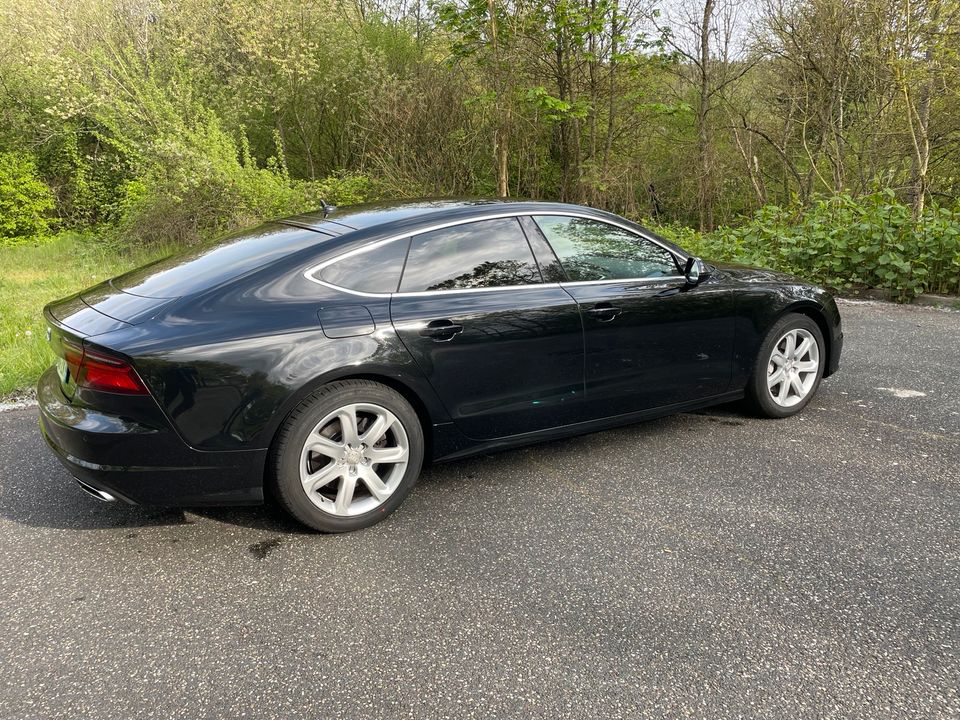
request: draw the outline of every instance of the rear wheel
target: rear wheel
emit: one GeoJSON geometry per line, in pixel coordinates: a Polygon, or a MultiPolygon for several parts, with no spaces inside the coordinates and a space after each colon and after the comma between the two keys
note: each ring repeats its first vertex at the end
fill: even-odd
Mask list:
{"type": "Polygon", "coordinates": [[[274,475],[276,495],[282,506],[301,522],[323,532],[344,532],[368,527],[383,519],[396,509],[415,484],[422,465],[424,443],[422,429],[416,413],[403,396],[386,386],[367,380],[346,380],[328,384],[317,390],[293,411],[281,430],[274,450],[274,475]]]}
{"type": "Polygon", "coordinates": [[[819,326],[807,316],[798,314],[788,314],[776,322],[767,334],[758,354],[753,375],[748,383],[747,394],[752,407],[764,417],[781,418],[796,414],[808,404],[817,390],[822,377],[826,359],[824,341],[819,326]]]}

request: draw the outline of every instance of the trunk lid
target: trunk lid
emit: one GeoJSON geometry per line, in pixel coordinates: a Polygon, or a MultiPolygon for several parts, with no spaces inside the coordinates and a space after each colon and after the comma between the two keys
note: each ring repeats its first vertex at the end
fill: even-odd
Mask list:
{"type": "Polygon", "coordinates": [[[69,330],[80,338],[98,335],[141,323],[155,316],[163,307],[172,302],[172,298],[150,298],[133,295],[116,288],[111,281],[106,281],[75,295],[49,304],[45,309],[48,319],[69,330]]]}

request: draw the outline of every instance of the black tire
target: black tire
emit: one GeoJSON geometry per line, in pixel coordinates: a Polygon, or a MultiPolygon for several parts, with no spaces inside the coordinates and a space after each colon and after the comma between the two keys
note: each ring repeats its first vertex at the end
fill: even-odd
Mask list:
{"type": "Polygon", "coordinates": [[[326,384],[315,391],[297,406],[286,420],[278,433],[272,454],[272,490],[279,504],[294,517],[307,526],[326,533],[340,533],[366,528],[386,518],[398,507],[416,483],[423,463],[424,449],[423,430],[416,412],[402,395],[387,386],[368,380],[343,380],[326,384]],[[311,501],[301,482],[300,471],[301,453],[309,435],[327,415],[354,403],[375,404],[389,411],[398,419],[406,434],[409,450],[406,469],[396,489],[381,504],[367,512],[347,517],[335,515],[325,511],[311,501]]]}
{"type": "Polygon", "coordinates": [[[815,321],[804,315],[792,313],[780,318],[770,329],[760,347],[754,366],[754,370],[746,388],[746,398],[749,409],[761,417],[774,418],[784,418],[797,414],[807,405],[817,392],[827,360],[825,344],[821,330],[815,321]],[[813,384],[805,396],[796,404],[786,408],[774,401],[767,386],[767,378],[768,368],[775,345],[788,331],[793,329],[803,329],[810,333],[818,345],[819,363],[813,384]]]}

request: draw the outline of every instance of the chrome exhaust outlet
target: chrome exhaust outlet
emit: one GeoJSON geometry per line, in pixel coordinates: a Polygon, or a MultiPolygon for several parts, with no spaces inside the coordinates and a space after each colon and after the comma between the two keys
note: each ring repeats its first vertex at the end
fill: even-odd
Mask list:
{"type": "Polygon", "coordinates": [[[75,478],[76,481],[81,488],[83,490],[88,494],[104,502],[113,502],[117,500],[112,494],[94,487],[80,480],[75,478]]]}

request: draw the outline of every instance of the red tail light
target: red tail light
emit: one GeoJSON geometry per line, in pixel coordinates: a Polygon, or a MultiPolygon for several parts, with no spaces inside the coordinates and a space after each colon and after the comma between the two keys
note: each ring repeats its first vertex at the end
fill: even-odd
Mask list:
{"type": "Polygon", "coordinates": [[[95,351],[63,338],[61,342],[62,356],[77,386],[107,392],[133,394],[147,394],[147,389],[132,366],[123,359],[101,351],[95,351]]]}

